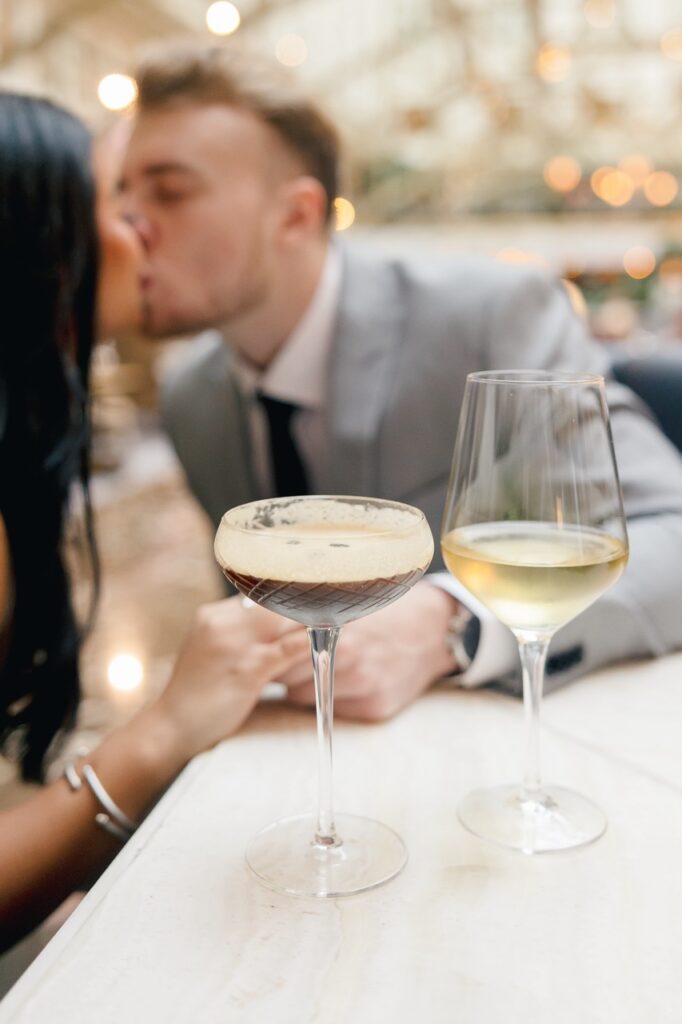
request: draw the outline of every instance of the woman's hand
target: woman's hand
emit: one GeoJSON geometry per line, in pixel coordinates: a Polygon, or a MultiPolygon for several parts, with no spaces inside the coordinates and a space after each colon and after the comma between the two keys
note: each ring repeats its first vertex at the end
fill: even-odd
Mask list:
{"type": "Polygon", "coordinates": [[[253,708],[264,686],[309,658],[308,640],[304,630],[289,621],[255,606],[245,607],[241,598],[236,597],[205,605],[198,610],[193,628],[180,653],[170,680],[164,692],[146,711],[164,722],[178,762],[178,769],[199,752],[211,747],[238,728],[253,708]]]}

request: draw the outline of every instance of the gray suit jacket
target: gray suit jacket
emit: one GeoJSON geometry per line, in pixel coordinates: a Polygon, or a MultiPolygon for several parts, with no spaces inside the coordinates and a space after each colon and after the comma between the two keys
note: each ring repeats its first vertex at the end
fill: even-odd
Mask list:
{"type": "MultiPolygon", "coordinates": [[[[473,260],[408,261],[344,247],[342,287],[328,375],[326,420],[328,467],[322,493],[365,494],[405,501],[424,510],[437,540],[466,374],[481,369],[543,368],[605,372],[608,362],[600,347],[589,340],[572,312],[563,287],[535,268],[519,268],[473,260]]],[[[645,407],[623,386],[610,382],[607,391],[631,541],[630,565],[622,580],[593,606],[557,634],[548,666],[548,682],[555,685],[613,659],[661,654],[682,645],[682,459],[652,421],[645,407]]],[[[193,491],[215,524],[229,507],[269,495],[258,493],[252,468],[245,412],[233,373],[230,351],[219,333],[211,331],[197,340],[188,359],[165,383],[162,400],[164,419],[193,491]]],[[[517,675],[502,682],[507,688],[519,689],[517,675]]],[[[432,568],[442,565],[438,554],[432,568]]]]}

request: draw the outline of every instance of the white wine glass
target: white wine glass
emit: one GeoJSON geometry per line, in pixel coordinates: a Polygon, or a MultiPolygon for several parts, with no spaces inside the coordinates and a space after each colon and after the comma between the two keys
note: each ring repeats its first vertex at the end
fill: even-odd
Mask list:
{"type": "Polygon", "coordinates": [[[401,597],[420,579],[433,557],[433,537],[422,511],[397,502],[362,497],[300,496],[259,501],[233,508],[223,516],[216,536],[215,555],[224,573],[239,591],[254,602],[306,626],[311,646],[316,697],[318,748],[318,812],[281,820],[263,829],[249,844],[245,858],[254,875],[269,888],[295,896],[325,898],[351,895],[377,886],[396,876],[406,863],[406,850],[399,836],[384,824],[356,815],[335,815],[333,802],[332,755],[334,657],[340,629],[344,624],[374,612],[401,597]]]}
{"type": "Polygon", "coordinates": [[[523,783],[475,790],[458,807],[459,820],[473,834],[528,853],[569,849],[598,839],[607,825],[603,812],[587,798],[562,787],[541,784],[539,749],[540,708],[548,647],[555,632],[586,609],[618,580],[628,561],[627,532],[602,376],[538,371],[473,372],[467,379],[443,520],[441,543],[444,560],[451,573],[516,635],[521,660],[526,727],[526,762],[523,783]]]}

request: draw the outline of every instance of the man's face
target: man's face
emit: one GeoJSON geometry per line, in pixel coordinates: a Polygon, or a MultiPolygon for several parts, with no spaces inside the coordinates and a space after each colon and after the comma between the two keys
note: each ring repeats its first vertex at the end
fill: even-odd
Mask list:
{"type": "Polygon", "coordinates": [[[287,172],[287,155],[271,130],[248,112],[224,105],[178,104],[142,113],[134,126],[124,164],[121,185],[124,207],[136,218],[149,255],[149,270],[145,278],[148,333],[158,336],[191,332],[226,323],[257,308],[267,295],[277,229],[277,190],[287,172]]]}

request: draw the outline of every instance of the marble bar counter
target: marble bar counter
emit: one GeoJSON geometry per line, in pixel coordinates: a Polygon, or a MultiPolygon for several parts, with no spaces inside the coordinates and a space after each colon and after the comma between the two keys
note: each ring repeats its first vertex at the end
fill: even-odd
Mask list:
{"type": "Polygon", "coordinates": [[[595,844],[575,852],[529,857],[482,843],[463,830],[454,813],[459,799],[476,785],[517,779],[522,743],[521,704],[494,693],[436,689],[390,723],[370,727],[338,722],[335,747],[337,808],[380,818],[402,834],[411,856],[404,874],[381,889],[345,900],[318,902],[275,896],[247,875],[243,848],[256,830],[273,819],[314,807],[316,751],[312,715],[265,703],[239,735],[197,760],[184,772],[50,944],[0,1005],[0,1024],[230,1024],[450,1024],[678,1024],[682,1019],[682,655],[665,660],[614,667],[546,698],[543,755],[546,779],[569,785],[592,797],[608,812],[608,832],[595,844]]]}

